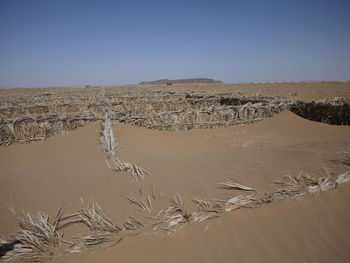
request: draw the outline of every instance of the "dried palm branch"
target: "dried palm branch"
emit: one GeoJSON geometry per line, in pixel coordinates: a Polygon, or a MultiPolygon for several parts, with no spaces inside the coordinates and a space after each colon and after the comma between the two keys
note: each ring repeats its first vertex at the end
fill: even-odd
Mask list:
{"type": "Polygon", "coordinates": [[[128,163],[128,162],[121,161],[117,158],[115,158],[114,160],[115,168],[116,166],[115,170],[119,172],[124,171],[130,173],[133,179],[138,180],[142,180],[144,179],[146,174],[148,175],[152,175],[149,172],[142,168],[136,165],[128,163]]]}
{"type": "Polygon", "coordinates": [[[257,200],[254,195],[238,195],[226,201],[225,206],[225,210],[226,212],[239,209],[243,207],[249,207],[248,205],[252,203],[253,201],[257,201],[257,200]]]}
{"type": "Polygon", "coordinates": [[[192,201],[198,205],[201,209],[205,209],[209,207],[210,206],[210,202],[208,201],[199,199],[194,197],[193,199],[192,197],[192,201]]]}
{"type": "Polygon", "coordinates": [[[341,174],[337,176],[336,182],[337,184],[341,184],[345,183],[350,182],[350,171],[348,171],[346,172],[341,174]]]}
{"type": "Polygon", "coordinates": [[[152,209],[151,201],[149,196],[148,195],[147,202],[148,203],[147,205],[145,201],[141,200],[143,199],[138,200],[134,197],[132,196],[127,197],[127,199],[130,203],[136,205],[140,210],[141,211],[146,211],[150,212],[152,209]]]}
{"type": "Polygon", "coordinates": [[[252,201],[249,205],[249,207],[254,208],[263,206],[263,205],[271,203],[274,199],[274,194],[272,193],[267,192],[263,194],[261,195],[263,196],[256,196],[256,199],[252,201]]]}
{"type": "Polygon", "coordinates": [[[312,193],[316,193],[320,191],[325,191],[332,188],[336,187],[336,180],[335,182],[336,177],[333,172],[331,172],[327,170],[324,171],[326,172],[325,176],[320,177],[317,181],[317,184],[312,185],[307,187],[307,192],[312,193]]]}
{"type": "Polygon", "coordinates": [[[193,212],[191,216],[191,220],[196,223],[215,218],[219,216],[219,213],[211,212],[193,212]]]}
{"type": "Polygon", "coordinates": [[[116,233],[123,230],[119,227],[110,219],[104,214],[101,208],[97,203],[95,204],[91,204],[83,208],[79,208],[79,216],[82,222],[87,226],[93,231],[103,232],[116,233]]]}
{"type": "Polygon", "coordinates": [[[48,216],[44,213],[40,212],[35,215],[26,212],[18,221],[18,228],[15,237],[15,241],[12,242],[14,248],[10,250],[1,258],[10,260],[12,259],[19,258],[24,261],[29,262],[41,262],[49,260],[61,253],[60,247],[63,240],[63,231],[58,229],[62,218],[62,210],[60,209],[54,221],[51,222],[48,216]]]}
{"type": "Polygon", "coordinates": [[[192,198],[192,201],[197,204],[198,208],[200,212],[215,213],[219,214],[222,213],[223,213],[223,206],[218,202],[214,200],[209,201],[207,200],[203,200],[196,198],[192,198]]]}
{"type": "MultiPolygon", "coordinates": [[[[308,187],[318,186],[318,181],[308,175],[305,174],[301,172],[298,175],[294,176],[288,176],[279,178],[274,180],[273,183],[276,184],[283,186],[283,188],[278,189],[273,193],[280,198],[286,198],[297,199],[299,198],[303,195],[308,192],[308,187]]],[[[310,191],[312,191],[313,188],[310,188],[310,191]]]]}
{"type": "Polygon", "coordinates": [[[205,220],[207,220],[218,217],[220,214],[224,212],[223,206],[217,202],[213,201],[203,200],[196,198],[192,198],[192,200],[198,207],[198,212],[193,212],[191,215],[191,220],[194,222],[201,222],[205,220]]]}
{"type": "Polygon", "coordinates": [[[189,221],[191,216],[191,214],[187,213],[188,212],[184,209],[181,197],[177,195],[173,195],[175,196],[171,199],[172,204],[165,209],[166,210],[161,210],[156,217],[149,217],[149,219],[154,227],[156,228],[160,228],[160,229],[173,231],[179,226],[189,221]]]}
{"type": "Polygon", "coordinates": [[[133,230],[138,229],[143,227],[143,224],[137,220],[131,217],[127,218],[127,219],[124,224],[125,229],[129,230],[133,230]]]}
{"type": "MultiPolygon", "coordinates": [[[[118,151],[116,145],[112,127],[110,106],[108,106],[109,102],[105,102],[103,109],[103,116],[101,124],[101,143],[103,146],[105,151],[114,164],[115,170],[119,172],[124,171],[130,173],[133,179],[140,180],[144,179],[146,173],[150,175],[150,173],[144,169],[136,165],[125,162],[120,160],[116,157],[118,151]]],[[[108,161],[106,166],[110,167],[108,161]]],[[[102,99],[105,99],[104,94],[102,99]]]]}
{"type": "Polygon", "coordinates": [[[254,191],[256,190],[252,188],[241,184],[235,183],[231,180],[229,178],[226,182],[220,183],[219,182],[220,188],[229,189],[237,190],[250,191],[254,191]]]}
{"type": "Polygon", "coordinates": [[[346,173],[336,177],[334,173],[326,170],[324,175],[317,179],[317,180],[301,172],[296,176],[289,176],[275,180],[274,183],[281,185],[285,187],[279,189],[275,191],[275,195],[279,196],[281,198],[289,198],[296,199],[307,193],[317,193],[321,191],[325,191],[332,188],[336,187],[338,183],[344,180],[346,173]]]}
{"type": "Polygon", "coordinates": [[[117,245],[120,241],[121,243],[122,238],[116,235],[109,232],[98,232],[94,231],[86,235],[82,235],[82,234],[74,236],[73,239],[74,242],[67,251],[67,252],[72,253],[79,253],[83,250],[88,249],[102,248],[100,247],[107,244],[109,245],[106,247],[111,247],[117,245]]]}

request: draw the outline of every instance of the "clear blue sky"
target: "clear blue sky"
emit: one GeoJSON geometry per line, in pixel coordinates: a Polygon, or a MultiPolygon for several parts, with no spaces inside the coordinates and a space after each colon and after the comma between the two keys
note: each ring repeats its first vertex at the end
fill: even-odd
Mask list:
{"type": "Polygon", "coordinates": [[[289,1],[279,0],[195,1],[167,0],[155,1],[149,0],[137,1],[39,0],[0,0],[0,86],[51,86],[74,85],[104,85],[136,83],[142,80],[151,80],[165,78],[177,78],[208,77],[230,82],[309,80],[341,80],[350,79],[350,0],[293,0],[289,1]]]}

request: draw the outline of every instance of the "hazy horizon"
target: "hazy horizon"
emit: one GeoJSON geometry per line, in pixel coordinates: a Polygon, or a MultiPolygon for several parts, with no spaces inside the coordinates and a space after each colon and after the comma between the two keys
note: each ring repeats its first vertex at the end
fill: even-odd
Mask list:
{"type": "Polygon", "coordinates": [[[0,0],[0,87],[31,87],[124,85],[161,79],[210,78],[228,83],[296,81],[344,81],[349,79],[350,73],[350,1],[329,1],[324,0],[316,1],[163,1],[54,1],[34,0],[30,1],[8,0],[0,0]]]}
{"type": "MultiPolygon", "coordinates": [[[[95,87],[103,87],[124,86],[131,86],[140,84],[138,83],[123,83],[121,84],[105,84],[107,85],[102,84],[88,85],[90,84],[74,85],[58,85],[38,86],[40,85],[34,86],[0,86],[0,89],[14,89],[19,88],[17,89],[26,88],[54,88],[75,87],[84,87],[88,86],[95,87]]],[[[314,83],[329,82],[350,82],[350,80],[306,80],[302,81],[266,81],[244,82],[222,82],[222,84],[233,84],[231,85],[238,84],[236,85],[243,84],[259,84],[280,83],[311,83],[316,82],[314,83]]],[[[187,85],[188,83],[186,84],[172,84],[175,85],[187,85]]],[[[214,85],[212,84],[207,84],[210,85],[214,85]]]]}

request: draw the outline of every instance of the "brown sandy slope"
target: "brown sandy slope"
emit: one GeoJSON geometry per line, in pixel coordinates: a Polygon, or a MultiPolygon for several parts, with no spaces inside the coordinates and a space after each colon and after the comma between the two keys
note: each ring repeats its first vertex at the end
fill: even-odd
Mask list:
{"type": "MultiPolygon", "coordinates": [[[[175,193],[180,193],[190,211],[192,196],[203,198],[227,198],[238,193],[217,188],[217,184],[228,178],[255,188],[260,192],[270,191],[275,188],[271,183],[274,178],[303,171],[315,176],[321,175],[321,167],[332,169],[337,173],[343,171],[345,167],[332,167],[328,160],[337,157],[339,151],[350,149],[350,127],[332,126],[305,120],[289,112],[284,112],[271,118],[254,124],[218,129],[181,132],[164,132],[117,124],[114,131],[121,150],[118,157],[138,164],[152,173],[142,183],[132,181],[128,174],[114,173],[107,168],[104,154],[100,149],[98,140],[99,123],[94,123],[65,135],[29,144],[19,144],[0,149],[0,233],[9,233],[15,230],[15,212],[24,209],[28,211],[43,211],[53,215],[62,204],[67,213],[74,211],[80,204],[80,199],[97,201],[108,215],[113,216],[119,224],[128,216],[139,217],[140,213],[126,201],[125,196],[137,192],[141,184],[144,192],[150,191],[153,184],[165,197],[157,209],[161,209],[175,193]]],[[[100,251],[58,258],[54,262],[247,262],[346,262],[350,255],[348,248],[350,244],[350,185],[345,185],[327,192],[303,198],[297,201],[278,201],[266,207],[252,210],[242,210],[202,224],[184,226],[174,235],[168,236],[164,233],[126,238],[119,246],[100,251]]]]}

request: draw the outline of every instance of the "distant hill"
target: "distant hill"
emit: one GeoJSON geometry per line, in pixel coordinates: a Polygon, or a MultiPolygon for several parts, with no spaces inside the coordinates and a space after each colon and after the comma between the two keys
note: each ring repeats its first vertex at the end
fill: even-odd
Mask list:
{"type": "Polygon", "coordinates": [[[190,79],[178,79],[176,80],[164,79],[152,81],[143,81],[138,84],[143,85],[156,85],[169,84],[167,85],[176,84],[191,84],[210,83],[222,83],[222,81],[218,81],[213,79],[205,78],[192,78],[190,79]]]}

